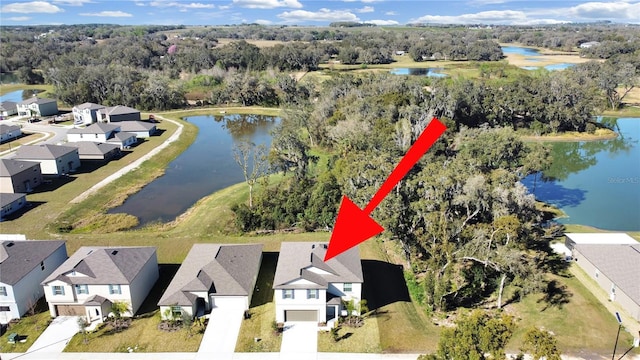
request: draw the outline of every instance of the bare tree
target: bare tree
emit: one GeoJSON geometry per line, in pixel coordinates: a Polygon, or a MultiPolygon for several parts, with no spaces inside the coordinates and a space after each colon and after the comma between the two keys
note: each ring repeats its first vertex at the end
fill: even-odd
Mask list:
{"type": "Polygon", "coordinates": [[[245,180],[249,187],[249,207],[252,208],[252,202],[253,188],[259,178],[267,174],[268,170],[268,163],[266,146],[263,144],[258,145],[248,140],[243,140],[233,146],[233,155],[236,162],[242,169],[245,180]]]}

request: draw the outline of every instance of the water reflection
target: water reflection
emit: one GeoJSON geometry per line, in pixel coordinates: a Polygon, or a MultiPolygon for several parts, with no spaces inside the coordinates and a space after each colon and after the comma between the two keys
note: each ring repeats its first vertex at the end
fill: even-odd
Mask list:
{"type": "Polygon", "coordinates": [[[29,98],[39,93],[45,91],[40,89],[29,89],[25,90],[14,91],[0,96],[0,102],[9,101],[16,102],[20,102],[29,98]]]}
{"type": "Polygon", "coordinates": [[[229,115],[227,116],[200,116],[190,117],[185,119],[199,127],[199,132],[193,144],[178,157],[168,165],[164,175],[149,184],[132,196],[121,206],[110,210],[109,213],[127,213],[138,217],[141,226],[153,222],[167,222],[173,220],[202,198],[216,191],[237,183],[244,181],[241,169],[234,161],[232,153],[233,145],[244,139],[269,147],[271,139],[269,131],[277,122],[278,118],[252,115],[229,115]]]}

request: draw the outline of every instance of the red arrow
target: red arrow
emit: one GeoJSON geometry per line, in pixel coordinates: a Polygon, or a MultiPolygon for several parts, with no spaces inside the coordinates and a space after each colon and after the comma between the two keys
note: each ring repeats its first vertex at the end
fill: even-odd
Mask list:
{"type": "Polygon", "coordinates": [[[364,209],[360,209],[348,197],[343,196],[339,211],[324,260],[326,261],[384,231],[383,227],[370,217],[371,213],[435,142],[446,129],[446,128],[435,116],[416,141],[410,148],[364,209]]]}

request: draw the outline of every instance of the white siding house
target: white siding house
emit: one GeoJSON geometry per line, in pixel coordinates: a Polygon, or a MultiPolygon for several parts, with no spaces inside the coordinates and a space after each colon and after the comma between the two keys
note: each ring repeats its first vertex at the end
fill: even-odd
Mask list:
{"type": "Polygon", "coordinates": [[[22,145],[16,152],[15,159],[18,160],[39,162],[41,169],[42,175],[63,175],[74,171],[81,166],[77,147],[64,146],[47,144],[42,145],[22,145]]]}
{"type": "Polygon", "coordinates": [[[64,241],[9,240],[0,241],[0,323],[6,323],[13,319],[18,319],[28,311],[44,294],[43,289],[40,283],[68,258],[64,241]]]}
{"type": "Polygon", "coordinates": [[[16,104],[17,110],[19,116],[50,116],[58,114],[58,110],[57,101],[53,99],[39,98],[35,96],[23,101],[16,104]]]}
{"type": "Polygon", "coordinates": [[[349,250],[325,262],[323,260],[327,250],[327,243],[283,242],[281,248],[273,284],[276,309],[276,322],[281,323],[295,321],[310,321],[327,324],[333,327],[339,315],[344,315],[344,302],[352,300],[357,304],[361,300],[363,277],[358,247],[349,250]]]}
{"type": "Polygon", "coordinates": [[[105,106],[93,103],[88,102],[73,107],[72,110],[75,125],[89,125],[98,122],[98,111],[105,108],[105,106]]]}
{"type": "Polygon", "coordinates": [[[19,126],[15,125],[0,124],[0,142],[4,142],[13,140],[21,136],[22,134],[21,128],[19,126]]]}
{"type": "Polygon", "coordinates": [[[128,312],[123,316],[131,316],[136,313],[159,277],[156,251],[154,247],[81,247],[78,251],[42,282],[50,312],[53,317],[61,315],[76,315],[85,316],[90,321],[102,322],[109,314],[113,303],[122,302],[128,305],[128,312]]]}
{"type": "Polygon", "coordinates": [[[114,136],[114,134],[120,131],[120,126],[116,125],[109,124],[103,123],[97,123],[91,125],[84,128],[74,128],[67,131],[67,142],[73,142],[88,141],[104,143],[114,136]]]}
{"type": "Polygon", "coordinates": [[[16,212],[25,207],[27,203],[26,198],[26,194],[22,193],[6,193],[2,192],[0,195],[0,221],[2,221],[8,216],[16,212]]]}

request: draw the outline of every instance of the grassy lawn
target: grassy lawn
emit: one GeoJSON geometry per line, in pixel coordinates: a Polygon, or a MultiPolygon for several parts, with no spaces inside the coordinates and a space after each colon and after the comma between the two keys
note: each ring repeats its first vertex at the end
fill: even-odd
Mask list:
{"type": "Polygon", "coordinates": [[[0,145],[0,152],[15,150],[19,146],[35,141],[40,140],[45,140],[48,136],[48,134],[34,133],[29,133],[25,132],[23,135],[11,141],[5,142],[0,145]]]}
{"type": "Polygon", "coordinates": [[[26,352],[29,348],[46,328],[51,321],[52,320],[46,303],[43,297],[37,304],[36,312],[38,312],[32,316],[26,315],[20,319],[17,323],[11,324],[4,335],[0,339],[0,353],[15,353],[26,352]],[[8,336],[13,333],[17,333],[22,339],[26,339],[26,342],[18,342],[14,344],[8,344],[8,336]]]}
{"type": "Polygon", "coordinates": [[[379,353],[381,350],[378,339],[379,339],[378,323],[375,317],[367,317],[364,324],[361,328],[340,327],[338,331],[339,340],[335,342],[333,337],[329,331],[323,331],[318,333],[318,352],[342,352],[365,353],[379,353]]]}

